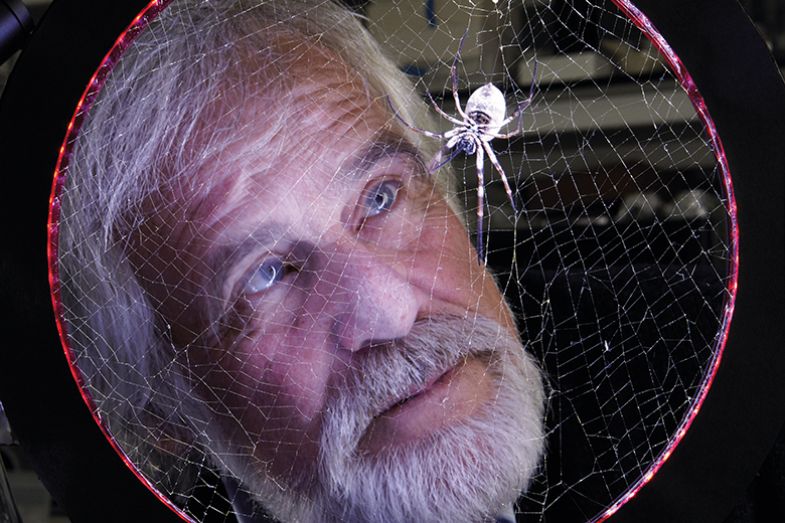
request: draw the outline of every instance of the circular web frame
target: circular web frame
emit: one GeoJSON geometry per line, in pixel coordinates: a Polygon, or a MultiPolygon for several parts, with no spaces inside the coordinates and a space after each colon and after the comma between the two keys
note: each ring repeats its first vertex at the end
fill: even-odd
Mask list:
{"type": "Polygon", "coordinates": [[[592,521],[605,521],[618,511],[623,505],[629,501],[649,482],[665,463],[686,434],[702,406],[718,370],[727,341],[734,309],[738,285],[739,269],[739,234],[736,203],[729,166],[721,140],[704,100],[692,78],[676,54],[646,16],[628,0],[612,0],[656,47],[664,58],[680,85],[684,88],[707,132],[720,170],[729,204],[730,236],[729,298],[725,303],[719,344],[713,354],[713,360],[709,364],[709,370],[700,387],[700,394],[678,428],[675,436],[641,478],[636,482],[603,513],[592,521]]]}
{"type": "MultiPolygon", "coordinates": [[[[611,0],[655,46],[688,96],[708,135],[720,172],[728,201],[729,221],[729,297],[724,305],[719,340],[699,389],[699,394],[667,445],[642,476],[635,482],[605,510],[590,520],[595,523],[607,520],[636,495],[658,472],[684,437],[701,408],[718,370],[727,341],[736,299],[739,270],[739,234],[736,203],[730,171],[722,143],[704,100],[692,78],[676,54],[646,16],[629,0],[611,0]]],[[[193,521],[184,511],[163,494],[141,473],[114,439],[99,415],[94,403],[86,389],[83,378],[75,363],[68,343],[66,327],[63,320],[58,269],[58,246],[60,194],[67,180],[68,160],[83,120],[97,97],[114,66],[137,35],[144,31],[148,24],[170,4],[172,0],[152,0],[139,13],[115,42],[100,64],[87,85],[68,125],[66,135],[59,151],[51,189],[47,234],[47,254],[52,305],[54,309],[57,328],[69,367],[80,393],[92,416],[105,438],[138,480],[142,482],[156,497],[185,521],[193,521]]]]}
{"type": "Polygon", "coordinates": [[[63,318],[58,265],[58,252],[60,201],[59,197],[67,179],[65,173],[72,148],[80,129],[83,120],[104,84],[113,67],[137,35],[142,32],[159,13],[168,6],[171,0],[153,0],[143,8],[119,36],[94,73],[77,105],[58,155],[51,191],[47,232],[47,253],[52,303],[57,328],[68,365],[79,391],[95,422],[110,445],[137,479],[160,501],[180,517],[184,521],[193,521],[186,513],[153,485],[151,481],[142,474],[115,440],[100,417],[93,401],[86,389],[83,378],[76,365],[68,343],[66,328],[63,318]]]}

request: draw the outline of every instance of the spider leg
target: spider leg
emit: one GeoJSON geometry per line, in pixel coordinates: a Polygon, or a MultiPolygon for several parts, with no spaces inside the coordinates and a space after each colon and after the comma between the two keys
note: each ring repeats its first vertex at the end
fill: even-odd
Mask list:
{"type": "Polygon", "coordinates": [[[466,123],[453,117],[444,112],[441,108],[436,102],[433,98],[429,91],[426,93],[436,112],[446,119],[452,123],[457,125],[464,126],[466,123]]]}
{"type": "Polygon", "coordinates": [[[512,191],[507,177],[489,143],[482,141],[482,147],[487,154],[492,164],[500,176],[512,207],[515,216],[517,216],[517,208],[514,200],[512,191]]]}
{"type": "Polygon", "coordinates": [[[389,96],[387,96],[387,100],[389,108],[393,113],[396,118],[402,123],[409,128],[424,135],[433,138],[442,139],[446,136],[440,133],[436,133],[429,131],[421,129],[410,124],[399,115],[397,111],[392,104],[392,102],[389,96]]]}
{"type": "MultiPolygon", "coordinates": [[[[497,133],[495,134],[491,133],[487,133],[495,139],[507,139],[515,137],[521,135],[523,131],[523,121],[522,117],[518,120],[518,125],[516,129],[508,133],[497,133]]],[[[506,121],[502,125],[502,127],[510,122],[506,121]]],[[[519,116],[517,110],[514,116],[515,117],[519,116]]],[[[524,108],[528,106],[528,102],[526,102],[524,108]]]]}
{"type": "Polygon", "coordinates": [[[459,43],[458,49],[453,61],[451,68],[451,76],[452,92],[455,104],[456,110],[464,121],[469,121],[468,117],[462,109],[458,93],[458,88],[457,65],[465,39],[468,34],[468,27],[462,37],[459,43]]]}
{"type": "Polygon", "coordinates": [[[455,146],[460,140],[461,136],[460,135],[465,132],[461,129],[454,129],[444,134],[444,138],[448,140],[446,143],[447,148],[451,148],[455,146]]]}
{"type": "Polygon", "coordinates": [[[433,174],[440,169],[445,165],[453,160],[461,151],[459,148],[453,148],[450,154],[444,160],[444,153],[452,149],[446,145],[439,150],[439,151],[434,157],[429,166],[428,171],[429,174],[433,174]]]}
{"type": "Polygon", "coordinates": [[[484,260],[484,241],[483,237],[484,227],[483,221],[484,215],[484,197],[485,193],[484,176],[484,159],[483,148],[478,145],[476,152],[476,167],[478,180],[477,195],[477,241],[476,248],[481,265],[484,260]]]}
{"type": "Polygon", "coordinates": [[[532,102],[534,95],[538,67],[538,63],[535,59],[534,66],[533,77],[530,89],[529,96],[519,104],[511,116],[507,118],[501,123],[501,128],[518,118],[518,125],[516,130],[503,134],[495,134],[493,138],[508,139],[521,134],[523,130],[522,123],[522,113],[532,102]]]}

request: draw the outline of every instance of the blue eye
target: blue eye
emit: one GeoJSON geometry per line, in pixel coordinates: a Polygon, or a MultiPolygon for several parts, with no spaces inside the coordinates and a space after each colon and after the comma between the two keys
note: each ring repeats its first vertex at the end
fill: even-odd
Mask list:
{"type": "Polygon", "coordinates": [[[245,286],[244,292],[247,294],[255,294],[269,289],[282,279],[286,273],[286,268],[284,262],[279,258],[275,257],[271,257],[264,260],[254,273],[245,286]]]}
{"type": "Polygon", "coordinates": [[[380,183],[374,186],[366,193],[364,205],[366,209],[366,217],[371,217],[390,210],[394,204],[401,186],[400,182],[391,180],[380,183]]]}

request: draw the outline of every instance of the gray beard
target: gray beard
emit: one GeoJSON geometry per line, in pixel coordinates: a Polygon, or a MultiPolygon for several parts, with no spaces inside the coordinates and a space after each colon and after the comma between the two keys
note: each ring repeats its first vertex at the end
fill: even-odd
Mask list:
{"type": "Polygon", "coordinates": [[[416,324],[405,340],[367,349],[327,401],[319,455],[308,489],[268,477],[262,465],[252,474],[248,474],[250,456],[244,458],[218,451],[218,459],[229,474],[237,476],[252,497],[280,521],[301,523],[446,521],[467,522],[493,521],[493,515],[503,511],[526,489],[538,466],[543,448],[544,394],[540,370],[518,341],[497,323],[477,316],[470,321],[459,317],[443,316],[416,324]],[[469,355],[486,359],[498,389],[494,400],[483,407],[482,412],[409,444],[386,447],[375,453],[358,453],[358,445],[372,420],[390,404],[390,399],[405,396],[412,386],[424,384],[428,377],[453,367],[469,355]]]}

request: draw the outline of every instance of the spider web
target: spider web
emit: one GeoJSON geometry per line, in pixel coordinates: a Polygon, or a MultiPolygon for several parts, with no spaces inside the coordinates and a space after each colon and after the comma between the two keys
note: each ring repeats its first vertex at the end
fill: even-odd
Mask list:
{"type": "MultiPolygon", "coordinates": [[[[359,329],[355,320],[332,307],[370,307],[371,331],[387,325],[377,318],[416,282],[426,281],[426,301],[443,307],[443,288],[469,285],[439,278],[442,268],[475,277],[476,257],[450,251],[455,234],[428,235],[426,221],[385,222],[385,230],[363,225],[364,241],[378,250],[433,252],[444,265],[426,268],[412,258],[403,286],[369,305],[363,272],[352,264],[367,251],[353,246],[342,262],[315,263],[327,245],[335,245],[335,181],[300,192],[327,159],[311,158],[328,131],[315,131],[337,101],[314,92],[311,107],[289,95],[321,74],[336,74],[359,56],[339,34],[345,22],[324,2],[172,2],[154,4],[105,62],[77,115],[57,177],[55,292],[67,352],[94,413],[128,463],[165,500],[193,521],[254,521],[286,492],[307,505],[309,449],[320,437],[298,431],[298,415],[307,418],[306,405],[291,395],[320,399],[319,376],[347,351],[307,350],[320,333],[313,322],[291,334],[287,300],[238,301],[222,309],[227,281],[241,286],[234,271],[256,250],[226,249],[225,233],[248,237],[246,207],[221,208],[270,192],[287,203],[265,211],[285,223],[265,242],[301,261],[297,274],[308,296],[318,295],[329,280],[335,284],[315,316],[330,316],[333,327],[359,329]],[[227,186],[225,173],[253,172],[257,163],[291,155],[292,140],[302,147],[283,169],[279,188],[271,172],[227,186]],[[261,363],[245,347],[281,343],[290,335],[300,341],[261,363]],[[244,143],[258,139],[260,120],[265,133],[280,136],[252,149],[244,143]],[[275,477],[260,494],[247,477],[275,477]],[[224,24],[248,36],[222,42],[224,24]],[[179,72],[151,84],[159,69],[179,72]],[[287,247],[293,235],[312,250],[287,247]],[[306,32],[308,45],[289,35],[306,32]],[[230,420],[218,430],[212,418],[230,420]],[[209,165],[212,179],[199,175],[209,165]]],[[[346,6],[391,63],[409,78],[394,94],[373,78],[362,81],[370,102],[395,110],[402,121],[432,133],[447,133],[456,126],[428,107],[428,92],[446,114],[457,117],[450,70],[455,63],[460,103],[488,82],[505,94],[508,115],[533,92],[531,104],[520,114],[521,136],[488,141],[512,187],[518,213],[514,211],[499,174],[485,158],[484,260],[514,315],[524,350],[543,372],[545,398],[521,397],[520,411],[544,409],[543,455],[513,510],[526,521],[591,521],[605,518],[648,480],[686,431],[707,390],[720,355],[732,308],[735,252],[730,180],[700,97],[688,95],[689,79],[660,35],[641,32],[633,5],[577,0],[457,0],[374,0],[346,6]]],[[[449,190],[451,208],[468,228],[458,233],[468,250],[477,240],[477,156],[462,153],[428,179],[419,213],[438,213],[441,190],[449,190]]],[[[401,128],[425,167],[444,142],[403,127],[388,109],[385,125],[401,128]]],[[[463,337],[471,347],[487,290],[468,295],[463,337]]],[[[357,119],[352,126],[330,130],[349,151],[363,146],[368,127],[357,119]]],[[[372,346],[354,351],[348,367],[372,368],[359,360],[372,346]]],[[[347,80],[334,91],[359,89],[347,80]]],[[[502,409],[491,426],[506,424],[502,409]]]]}

